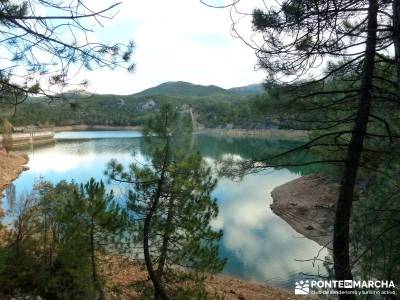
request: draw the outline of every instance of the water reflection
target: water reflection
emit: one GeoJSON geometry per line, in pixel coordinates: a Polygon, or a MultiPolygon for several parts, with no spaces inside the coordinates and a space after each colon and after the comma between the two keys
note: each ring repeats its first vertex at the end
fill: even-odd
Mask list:
{"type": "MultiPolygon", "coordinates": [[[[231,275],[259,281],[266,281],[292,288],[293,282],[300,272],[314,274],[318,272],[319,263],[314,268],[311,262],[299,262],[295,259],[309,259],[316,255],[321,246],[303,237],[277,216],[273,214],[269,207],[272,200],[270,194],[273,188],[298,177],[300,173],[309,173],[309,169],[296,168],[295,170],[282,169],[264,174],[248,175],[240,183],[225,179],[220,179],[214,194],[219,204],[219,216],[213,223],[214,228],[220,228],[225,232],[220,247],[222,256],[227,257],[228,261],[224,272],[231,275]]],[[[24,173],[14,182],[15,190],[7,194],[18,197],[30,191],[35,182],[41,178],[55,183],[63,179],[68,181],[85,182],[91,178],[107,180],[104,174],[105,165],[113,158],[126,165],[135,160],[144,163],[147,156],[145,147],[139,133],[129,133],[128,138],[122,138],[120,132],[108,132],[102,136],[101,132],[85,132],[80,135],[58,134],[56,144],[27,151],[30,157],[29,166],[30,170],[24,173]],[[92,133],[96,139],[90,138],[92,133]]],[[[208,163],[213,164],[216,158],[226,154],[234,154],[238,159],[256,156],[272,149],[288,147],[288,143],[275,141],[244,139],[226,139],[197,136],[195,142],[201,153],[208,163]]],[[[115,184],[108,186],[118,194],[123,191],[120,185],[115,184]]],[[[320,255],[322,259],[327,254],[324,250],[320,255]]],[[[10,205],[3,201],[6,208],[10,205]]]]}
{"type": "Polygon", "coordinates": [[[5,190],[5,197],[7,200],[7,206],[12,209],[15,206],[16,202],[16,189],[15,184],[11,183],[5,190]]]}
{"type": "MultiPolygon", "coordinates": [[[[275,187],[299,176],[284,170],[279,170],[264,176],[256,175],[246,176],[245,180],[239,184],[225,179],[220,180],[215,195],[219,200],[220,206],[220,215],[213,225],[224,230],[224,236],[221,247],[222,253],[228,255],[229,261],[225,272],[253,280],[273,282],[277,285],[291,287],[296,276],[301,272],[310,274],[318,272],[318,266],[322,272],[322,265],[318,264],[314,267],[312,263],[295,261],[297,259],[309,259],[314,257],[320,248],[318,244],[302,237],[280,218],[273,214],[269,207],[272,202],[270,191],[275,187]]],[[[322,251],[321,256],[327,255],[326,251],[322,251]]]]}
{"type": "Polygon", "coordinates": [[[55,134],[55,139],[61,140],[72,139],[104,139],[125,138],[134,138],[141,137],[141,132],[137,131],[121,131],[117,130],[111,131],[104,131],[101,130],[97,131],[77,131],[63,132],[59,132],[55,134]]]}

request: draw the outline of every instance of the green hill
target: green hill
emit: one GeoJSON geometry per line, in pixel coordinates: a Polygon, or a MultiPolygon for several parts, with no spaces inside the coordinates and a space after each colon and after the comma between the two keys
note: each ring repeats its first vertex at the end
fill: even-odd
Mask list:
{"type": "Polygon", "coordinates": [[[188,82],[180,81],[175,82],[169,82],[163,83],[159,85],[145,90],[134,95],[137,96],[156,95],[175,96],[188,96],[192,97],[213,96],[231,96],[236,95],[235,93],[217,86],[213,85],[206,86],[202,85],[193,84],[188,82]]]}
{"type": "Polygon", "coordinates": [[[229,91],[236,94],[243,96],[253,95],[257,94],[261,94],[265,92],[264,86],[261,84],[253,84],[249,85],[240,87],[235,87],[228,90],[229,91]]]}
{"type": "Polygon", "coordinates": [[[169,103],[179,110],[186,111],[190,106],[197,115],[197,121],[207,127],[245,127],[252,128],[264,126],[266,120],[260,120],[253,106],[254,101],[259,97],[257,85],[249,86],[227,90],[213,85],[209,86],[196,85],[186,82],[168,82],[135,94],[123,96],[119,95],[90,95],[86,92],[78,91],[63,94],[63,99],[49,102],[42,98],[33,98],[18,106],[17,114],[10,121],[17,126],[34,125],[55,126],[80,124],[93,125],[141,125],[147,116],[157,110],[163,103],[169,103]]]}

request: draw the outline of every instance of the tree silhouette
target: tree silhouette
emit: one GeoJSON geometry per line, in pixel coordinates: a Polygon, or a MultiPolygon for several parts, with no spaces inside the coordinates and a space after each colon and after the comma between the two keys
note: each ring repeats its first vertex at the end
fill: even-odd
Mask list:
{"type": "MultiPolygon", "coordinates": [[[[334,246],[334,265],[336,280],[352,279],[349,249],[349,227],[355,187],[361,171],[374,173],[379,162],[378,154],[384,155],[390,149],[394,149],[394,140],[399,139],[397,121],[394,116],[399,104],[398,90],[399,56],[398,45],[399,34],[398,25],[398,1],[384,1],[376,0],[362,1],[346,0],[310,1],[289,0],[271,5],[266,4],[262,9],[256,8],[251,15],[254,31],[259,34],[249,39],[244,38],[237,29],[237,21],[233,22],[232,31],[249,46],[253,48],[259,60],[259,66],[268,72],[267,80],[269,88],[279,90],[279,101],[276,105],[279,116],[286,119],[294,129],[312,130],[310,141],[298,147],[254,161],[247,161],[230,170],[231,174],[239,174],[276,166],[293,165],[287,161],[296,151],[312,150],[320,154],[320,159],[298,163],[297,165],[307,165],[317,163],[328,163],[336,166],[337,176],[340,180],[340,191],[337,203],[333,240],[334,246]],[[394,44],[396,49],[394,58],[389,53],[394,44]]],[[[240,1],[234,1],[231,6],[231,11],[243,15],[237,7],[240,1]]],[[[355,297],[350,295],[340,295],[344,299],[355,297]]]]}
{"type": "Polygon", "coordinates": [[[127,44],[107,44],[94,41],[90,36],[94,24],[102,25],[102,21],[113,18],[120,3],[115,3],[102,9],[93,10],[87,1],[78,0],[68,1],[47,1],[39,0],[19,1],[8,0],[0,2],[0,48],[4,56],[3,62],[0,68],[0,94],[9,96],[1,98],[0,104],[12,105],[14,108],[25,100],[26,95],[33,94],[40,94],[53,97],[62,92],[63,88],[71,84],[69,74],[75,65],[75,71],[84,68],[89,70],[105,67],[113,69],[121,66],[132,71],[135,65],[130,62],[134,45],[132,41],[127,44]],[[40,78],[47,78],[48,83],[44,85],[39,84],[40,78]]]}

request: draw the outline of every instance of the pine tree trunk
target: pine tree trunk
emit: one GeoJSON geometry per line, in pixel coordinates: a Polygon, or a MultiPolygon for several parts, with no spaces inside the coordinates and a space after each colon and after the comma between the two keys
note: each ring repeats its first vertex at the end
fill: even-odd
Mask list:
{"type": "MultiPolygon", "coordinates": [[[[358,169],[360,162],[369,117],[371,98],[371,93],[376,51],[376,40],[377,18],[378,5],[377,0],[369,0],[368,17],[368,33],[361,81],[358,110],[350,142],[347,150],[347,154],[343,177],[342,177],[335,218],[333,246],[334,266],[336,280],[352,280],[349,249],[349,228],[354,190],[358,169]]],[[[339,296],[339,299],[355,299],[355,295],[348,295],[344,294],[339,296]]]]}
{"type": "Polygon", "coordinates": [[[161,171],[160,177],[158,181],[155,195],[150,208],[148,212],[145,217],[143,231],[143,244],[145,264],[151,280],[154,286],[155,290],[155,299],[159,299],[168,300],[170,299],[166,292],[153,267],[153,263],[151,258],[149,246],[149,238],[152,218],[157,209],[162,192],[162,188],[165,182],[165,175],[167,167],[168,162],[169,148],[169,142],[167,137],[167,143],[161,171]]]}
{"type": "Polygon", "coordinates": [[[392,8],[393,10],[393,41],[395,52],[395,60],[397,75],[397,83],[399,87],[400,85],[400,0],[393,0],[392,8]]]}
{"type": "MultiPolygon", "coordinates": [[[[171,194],[168,204],[167,218],[164,232],[163,236],[163,240],[161,248],[159,261],[157,271],[157,272],[158,279],[161,283],[164,270],[165,263],[167,258],[168,246],[169,245],[172,228],[172,222],[174,215],[174,199],[172,195],[171,194]]],[[[155,298],[157,299],[158,294],[155,298]]]]}
{"type": "Polygon", "coordinates": [[[95,288],[98,288],[99,295],[98,300],[104,300],[105,298],[104,292],[98,280],[97,274],[97,270],[95,252],[94,231],[94,223],[93,216],[91,220],[90,233],[91,260],[92,266],[92,275],[93,283],[95,288]]]}

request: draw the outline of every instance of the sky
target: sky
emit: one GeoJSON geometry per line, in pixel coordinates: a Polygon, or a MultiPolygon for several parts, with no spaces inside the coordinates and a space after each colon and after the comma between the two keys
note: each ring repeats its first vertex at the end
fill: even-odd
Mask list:
{"type": "MultiPolygon", "coordinates": [[[[92,38],[102,42],[126,42],[132,39],[136,45],[132,60],[136,63],[136,72],[128,73],[124,70],[102,70],[88,71],[82,70],[74,76],[74,80],[87,79],[90,84],[87,89],[93,93],[131,94],[168,81],[185,81],[205,85],[216,85],[227,88],[262,82],[266,74],[261,70],[256,70],[257,60],[253,50],[247,46],[239,39],[232,37],[230,13],[229,9],[219,9],[207,7],[198,0],[123,0],[118,9],[118,14],[111,20],[102,21],[102,26],[95,26],[92,38]]],[[[260,0],[242,0],[239,6],[241,11],[250,13],[260,0]]],[[[249,36],[251,29],[250,17],[241,20],[240,27],[243,34],[249,36]]],[[[114,2],[110,0],[95,0],[93,9],[101,9],[114,2]]],[[[219,5],[224,4],[224,0],[208,0],[210,4],[219,5]]]]}

